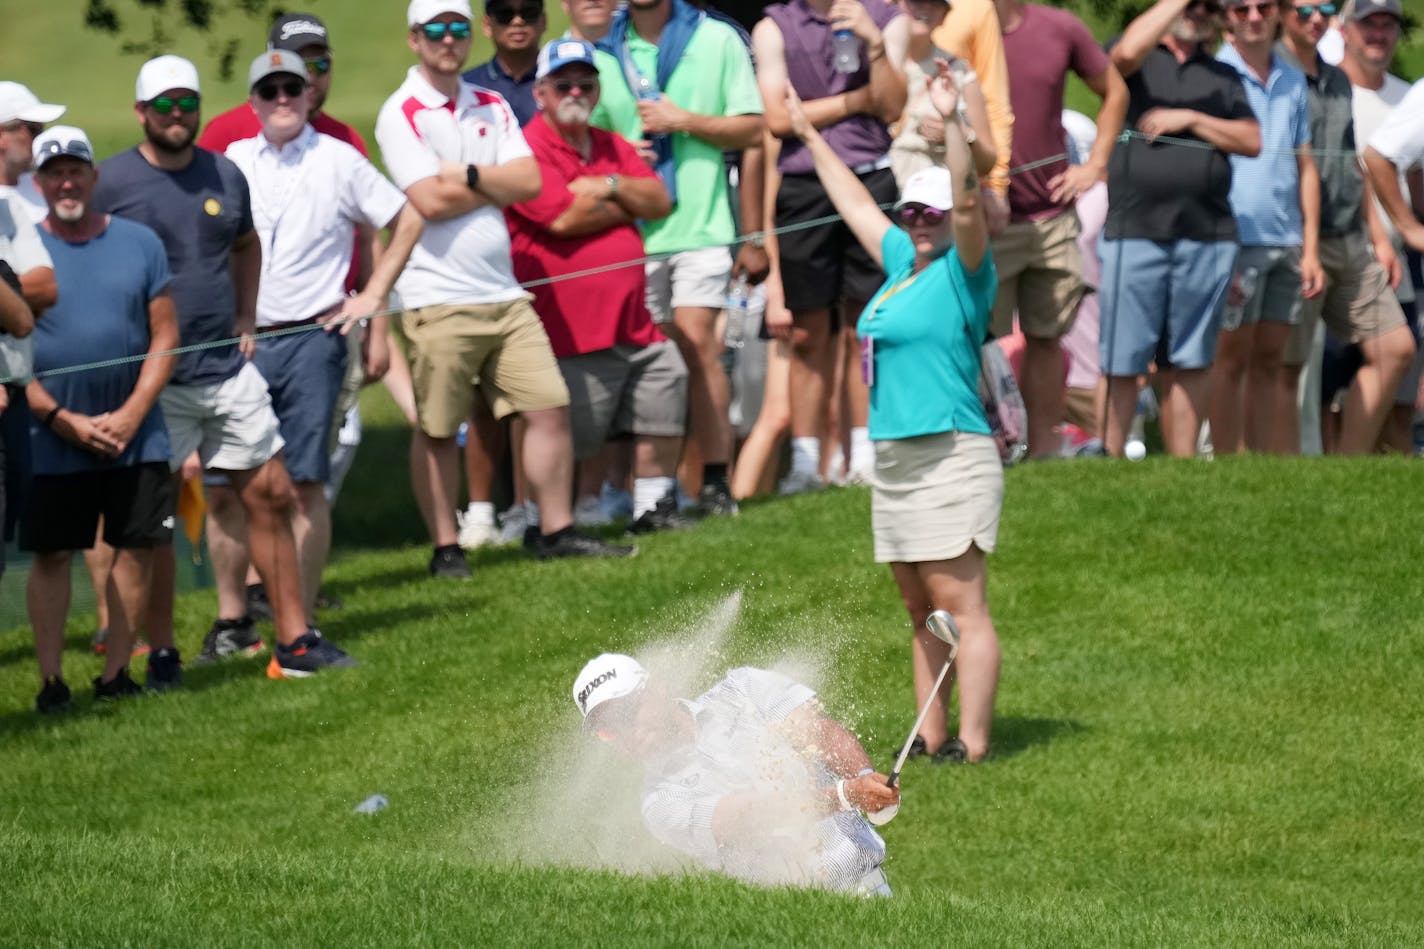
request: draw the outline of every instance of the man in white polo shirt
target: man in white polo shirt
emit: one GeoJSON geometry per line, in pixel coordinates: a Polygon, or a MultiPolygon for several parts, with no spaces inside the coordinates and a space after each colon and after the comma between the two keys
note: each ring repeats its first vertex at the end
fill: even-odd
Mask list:
{"type": "MultiPolygon", "coordinates": [[[[401,194],[355,147],[317,132],[309,122],[310,101],[305,63],[295,52],[273,48],[256,57],[249,70],[250,104],[261,125],[261,135],[229,144],[225,154],[241,170],[249,183],[254,224],[261,242],[263,270],[257,300],[257,339],[254,363],[267,381],[283,440],[286,463],[298,497],[294,521],[307,622],[313,626],[315,602],[330,546],[330,510],[324,487],[329,478],[331,426],[346,367],[348,348],[344,338],[358,319],[385,309],[387,296],[421,230],[422,220],[401,194]],[[357,226],[393,229],[390,249],[381,257],[361,295],[349,300],[345,290],[357,226]]],[[[385,372],[385,316],[379,316],[363,341],[367,375],[377,378],[385,372]]]]}
{"type": "Polygon", "coordinates": [[[541,513],[541,527],[526,534],[525,545],[539,557],[631,555],[635,548],[615,546],[572,529],[573,455],[566,388],[541,323],[512,274],[509,234],[500,208],[534,198],[540,191],[540,173],[509,105],[496,93],[461,80],[460,73],[471,48],[472,16],[468,0],[412,0],[407,11],[408,44],[420,60],[379,112],[375,133],[388,171],[427,223],[397,288],[405,306],[401,324],[408,340],[419,425],[412,442],[411,473],[414,490],[435,547],[429,569],[435,577],[466,578],[470,573],[458,543],[455,517],[458,463],[455,435],[472,408],[473,386],[478,385],[498,419],[519,412],[527,425],[522,450],[525,474],[541,513]]]}

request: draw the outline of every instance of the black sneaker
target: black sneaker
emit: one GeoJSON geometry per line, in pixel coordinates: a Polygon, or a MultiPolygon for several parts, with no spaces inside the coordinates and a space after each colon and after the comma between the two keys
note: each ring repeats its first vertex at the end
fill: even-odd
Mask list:
{"type": "Polygon", "coordinates": [[[731,516],[739,513],[739,506],[736,500],[731,495],[728,485],[724,482],[710,482],[704,484],[699,492],[698,507],[702,514],[713,516],[731,516]]]}
{"type": "Polygon", "coordinates": [[[634,556],[637,552],[636,546],[612,544],[596,537],[581,533],[569,526],[548,536],[536,532],[526,533],[525,546],[533,555],[542,560],[573,557],[598,558],[618,558],[634,556]]]}
{"type": "Polygon", "coordinates": [[[246,599],[248,616],[255,621],[272,621],[274,616],[264,583],[259,583],[246,586],[246,599]]]}
{"type": "Polygon", "coordinates": [[[216,619],[206,636],[202,649],[193,664],[208,664],[227,657],[238,655],[252,656],[262,652],[264,644],[251,617],[246,616],[236,619],[216,619]]]}
{"type": "Polygon", "coordinates": [[[120,670],[112,680],[104,682],[101,676],[93,678],[95,701],[108,702],[131,696],[141,695],[144,688],[131,679],[126,668],[120,670]]]}
{"type": "Polygon", "coordinates": [[[435,548],[429,565],[429,571],[432,577],[443,579],[467,579],[471,578],[471,572],[462,549],[457,545],[450,545],[435,548]]]}
{"type": "Polygon", "coordinates": [[[147,689],[158,692],[182,688],[182,665],[179,652],[176,648],[159,648],[151,652],[148,659],[145,684],[147,689]]]}
{"type": "Polygon", "coordinates": [[[35,700],[36,711],[40,714],[58,714],[67,711],[71,705],[71,691],[61,678],[56,675],[45,680],[42,688],[35,700]]]}
{"type": "Polygon", "coordinates": [[[274,645],[273,655],[267,670],[268,677],[274,679],[311,677],[326,669],[347,667],[358,665],[357,661],[333,644],[323,638],[319,630],[312,628],[289,646],[278,643],[274,645]]]}
{"type": "Polygon", "coordinates": [[[659,531],[678,530],[694,526],[695,522],[679,511],[677,500],[672,494],[658,501],[655,506],[639,515],[627,528],[629,534],[641,534],[659,531]]]}

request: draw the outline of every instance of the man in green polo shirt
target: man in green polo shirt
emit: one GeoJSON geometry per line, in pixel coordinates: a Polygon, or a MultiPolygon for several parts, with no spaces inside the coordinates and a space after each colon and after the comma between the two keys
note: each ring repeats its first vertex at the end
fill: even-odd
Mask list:
{"type": "Polygon", "coordinates": [[[716,318],[725,303],[732,262],[728,246],[736,241],[722,152],[747,148],[761,142],[763,108],[748,51],[733,29],[680,0],[633,0],[616,17],[596,56],[603,93],[590,124],[616,132],[643,146],[675,200],[669,217],[643,224],[644,244],[649,255],[670,255],[647,264],[648,304],[654,318],[677,344],[689,369],[690,442],[703,462],[702,506],[710,512],[731,513],[737,510],[726,481],[733,440],[728,416],[729,386],[720,362],[723,341],[715,332],[716,318]]]}

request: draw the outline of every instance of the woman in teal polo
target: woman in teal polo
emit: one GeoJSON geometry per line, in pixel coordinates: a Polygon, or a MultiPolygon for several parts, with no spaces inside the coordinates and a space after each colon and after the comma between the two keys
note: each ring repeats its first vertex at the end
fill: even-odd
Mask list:
{"type": "Polygon", "coordinates": [[[858,320],[863,370],[870,389],[870,436],[876,446],[872,517],[875,560],[890,565],[915,630],[912,651],[917,708],[926,700],[949,648],[925,630],[925,617],[934,608],[951,612],[962,634],[955,670],[961,691],[958,736],[948,734],[948,682],[922,726],[920,750],[940,761],[977,761],[987,754],[1001,653],[986,601],[986,555],[995,547],[1003,490],[1002,466],[978,394],[981,352],[997,287],[977,177],[956,108],[959,92],[945,62],[929,86],[931,102],[945,120],[946,166],[926,169],[908,179],[890,218],[815,130],[789,86],[786,99],[794,133],[806,143],[822,183],[848,227],[889,277],[858,320]]]}

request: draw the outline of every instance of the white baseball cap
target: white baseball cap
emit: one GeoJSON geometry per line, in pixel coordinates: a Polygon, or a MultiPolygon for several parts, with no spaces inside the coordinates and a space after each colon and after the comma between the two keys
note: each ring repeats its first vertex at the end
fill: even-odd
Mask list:
{"type": "Polygon", "coordinates": [[[411,0],[407,14],[408,26],[413,28],[429,22],[444,13],[454,13],[473,21],[474,17],[468,0],[411,0]]]}
{"type": "Polygon", "coordinates": [[[135,102],[148,102],[160,96],[166,91],[182,89],[200,93],[198,70],[191,61],[178,56],[169,54],[151,59],[141,67],[135,87],[135,102]]]}
{"type": "Polygon", "coordinates": [[[609,701],[626,697],[639,691],[647,681],[648,675],[647,670],[633,658],[625,654],[605,653],[587,663],[576,679],[572,691],[573,698],[584,718],[584,729],[590,728],[590,715],[599,706],[609,701]]]}
{"type": "Polygon", "coordinates": [[[85,132],[76,126],[52,126],[35,138],[32,148],[35,169],[38,170],[51,159],[62,157],[73,157],[93,165],[95,160],[93,146],[85,132]]]}
{"type": "Polygon", "coordinates": [[[942,211],[949,211],[952,207],[952,186],[949,170],[943,165],[924,169],[912,175],[906,182],[894,207],[898,209],[909,204],[919,204],[942,211]]]}
{"type": "Polygon", "coordinates": [[[16,121],[45,124],[56,120],[66,112],[66,106],[42,103],[25,85],[11,81],[2,81],[0,85],[0,122],[6,123],[16,121]]]}

